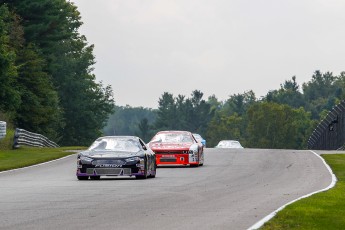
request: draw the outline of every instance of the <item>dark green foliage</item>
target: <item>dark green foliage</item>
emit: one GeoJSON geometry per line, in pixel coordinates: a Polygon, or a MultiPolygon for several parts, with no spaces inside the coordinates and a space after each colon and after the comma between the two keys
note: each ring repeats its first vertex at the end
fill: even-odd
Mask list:
{"type": "MultiPolygon", "coordinates": [[[[66,0],[0,0],[0,114],[16,126],[46,135],[64,145],[88,145],[101,134],[109,115],[113,112],[114,102],[111,86],[103,86],[102,82],[98,83],[92,72],[95,61],[93,53],[93,45],[88,44],[85,36],[79,34],[78,29],[82,23],[80,14],[74,4],[66,0]]],[[[228,100],[220,103],[214,95],[203,101],[203,92],[194,90],[189,98],[183,95],[174,96],[165,92],[159,100],[159,106],[157,111],[141,108],[115,107],[116,111],[108,121],[108,125],[104,131],[108,135],[138,135],[146,141],[158,130],[186,130],[199,133],[207,138],[210,145],[214,145],[221,139],[239,139],[246,147],[297,148],[304,148],[311,129],[334,105],[345,98],[345,71],[336,77],[330,72],[323,73],[316,70],[310,82],[303,83],[301,91],[295,76],[283,83],[278,90],[269,91],[265,97],[258,101],[252,91],[231,95],[228,100]]]]}
{"type": "Polygon", "coordinates": [[[306,83],[303,84],[303,91],[305,99],[308,102],[316,100],[319,98],[327,98],[330,96],[335,94],[336,90],[336,85],[334,85],[334,83],[336,79],[331,72],[327,72],[323,74],[323,73],[319,71],[315,71],[310,82],[306,83]]]}
{"type": "Polygon", "coordinates": [[[311,111],[313,119],[320,119],[319,113],[324,110],[330,110],[334,105],[337,98],[341,97],[343,88],[341,84],[337,84],[336,81],[341,82],[340,79],[344,79],[344,76],[335,77],[331,72],[323,73],[319,71],[315,71],[312,77],[312,80],[308,82],[303,84],[303,91],[304,99],[306,103],[306,110],[311,111]]]}
{"type": "Polygon", "coordinates": [[[109,118],[107,125],[104,129],[104,135],[135,135],[141,138],[146,142],[150,140],[155,133],[155,131],[152,126],[152,125],[156,118],[156,111],[148,108],[138,107],[133,107],[127,106],[125,107],[115,106],[114,111],[115,111],[109,118]]]}
{"type": "Polygon", "coordinates": [[[235,94],[230,96],[228,100],[225,101],[225,103],[219,103],[215,97],[212,98],[212,100],[217,107],[213,106],[214,111],[214,115],[212,119],[208,124],[206,136],[209,146],[215,146],[220,140],[229,139],[240,140],[243,145],[246,146],[246,126],[247,122],[246,117],[246,112],[249,106],[256,103],[256,97],[253,91],[249,91],[242,94],[235,94]]]}
{"type": "MultiPolygon", "coordinates": [[[[284,82],[279,90],[270,91],[265,98],[257,100],[254,93],[250,91],[240,94],[231,95],[225,102],[219,102],[215,95],[209,97],[207,102],[202,99],[203,94],[199,91],[193,91],[190,99],[182,95],[175,97],[169,93],[164,93],[159,100],[159,107],[157,111],[157,118],[154,124],[155,130],[186,130],[199,133],[207,139],[209,146],[213,146],[223,139],[233,139],[240,140],[245,147],[268,148],[280,148],[301,149],[306,148],[306,144],[313,129],[319,122],[311,117],[311,112],[318,111],[318,116],[325,116],[321,114],[327,114],[325,108],[331,107],[344,97],[341,89],[345,84],[345,72],[339,76],[332,79],[328,73],[325,78],[331,79],[333,87],[333,97],[326,97],[320,96],[310,102],[305,99],[305,95],[299,91],[299,87],[296,81],[296,76],[284,82]]],[[[145,131],[148,127],[144,120],[140,120],[139,131],[129,133],[145,135],[145,131]]],[[[312,87],[320,85],[315,84],[311,82],[303,85],[310,87],[308,90],[317,90],[312,87]]],[[[119,124],[124,122],[119,118],[116,122],[119,124]]]]}
{"type": "Polygon", "coordinates": [[[60,49],[56,51],[54,65],[51,66],[53,76],[55,80],[55,84],[58,88],[60,102],[64,110],[64,119],[66,124],[65,129],[60,131],[64,134],[60,144],[64,145],[88,145],[95,139],[102,134],[102,130],[109,115],[113,110],[113,105],[114,101],[112,97],[112,90],[109,86],[103,87],[102,83],[95,83],[95,77],[91,72],[91,65],[94,64],[93,46],[87,46],[85,38],[82,36],[75,40],[66,41],[60,44],[60,49]]]}
{"type": "Polygon", "coordinates": [[[139,133],[137,133],[137,136],[141,137],[145,142],[151,141],[150,140],[151,136],[152,138],[151,128],[150,126],[147,118],[143,118],[140,122],[138,126],[139,129],[139,133]]]}
{"type": "Polygon", "coordinates": [[[213,116],[215,112],[211,110],[211,105],[206,102],[206,101],[202,99],[203,95],[203,93],[202,92],[198,90],[194,90],[191,95],[192,106],[190,107],[189,105],[189,113],[187,117],[187,122],[188,126],[186,126],[187,130],[192,130],[190,131],[198,133],[202,135],[206,134],[207,125],[213,116]]]}
{"type": "Polygon", "coordinates": [[[305,106],[305,101],[303,97],[303,95],[299,90],[299,86],[296,81],[296,77],[294,76],[293,76],[291,81],[289,80],[285,81],[284,84],[282,84],[280,89],[278,90],[269,91],[267,95],[266,96],[265,100],[269,102],[273,102],[281,104],[285,104],[290,106],[294,108],[297,108],[305,106]]]}
{"type": "Polygon", "coordinates": [[[210,147],[214,147],[221,140],[239,140],[242,144],[242,145],[246,146],[246,144],[244,140],[244,119],[236,113],[233,114],[229,116],[227,116],[221,113],[217,112],[210,122],[209,122],[206,135],[207,142],[210,147]]]}
{"type": "MultiPolygon", "coordinates": [[[[177,111],[177,105],[176,106],[175,100],[172,94],[165,92],[164,92],[161,98],[160,98],[158,102],[159,106],[157,112],[157,118],[155,123],[155,127],[158,129],[167,130],[171,130],[180,129],[178,122],[177,111]]],[[[182,104],[183,106],[184,102],[184,97],[179,95],[178,97],[179,103],[178,101],[180,111],[181,110],[183,110],[182,104]]]]}
{"type": "Polygon", "coordinates": [[[246,113],[247,108],[252,104],[256,102],[256,97],[254,92],[252,91],[247,91],[249,92],[245,92],[242,94],[235,94],[230,96],[228,100],[224,103],[224,105],[222,109],[223,113],[227,115],[231,115],[235,113],[239,114],[237,115],[242,115],[246,113]]]}
{"type": "MultiPolygon", "coordinates": [[[[57,93],[52,86],[51,80],[47,73],[42,70],[46,67],[44,60],[37,54],[37,51],[31,44],[27,45],[24,43],[23,32],[23,28],[20,24],[20,19],[15,13],[10,14],[7,10],[7,16],[3,13],[1,18],[6,19],[7,25],[7,29],[8,39],[2,39],[3,48],[8,47],[8,55],[14,58],[11,62],[5,61],[1,74],[2,83],[0,85],[3,98],[1,98],[1,110],[10,115],[11,120],[13,120],[16,126],[46,135],[57,141],[58,134],[57,133],[58,128],[61,124],[61,111],[59,110],[57,93]]],[[[6,13],[4,5],[0,8],[6,13]]]]}
{"type": "Polygon", "coordinates": [[[202,99],[203,95],[201,91],[196,90],[192,92],[191,97],[186,99],[185,96],[178,95],[175,99],[172,94],[165,92],[159,100],[159,107],[157,113],[157,119],[155,123],[156,130],[186,130],[204,135],[206,132],[207,124],[211,119],[213,115],[213,110],[211,110],[211,105],[202,99]]]}
{"type": "Polygon", "coordinates": [[[1,2],[5,3],[22,18],[22,24],[24,28],[24,32],[25,40],[33,43],[39,46],[45,55],[46,56],[52,54],[52,47],[58,48],[59,46],[58,42],[65,40],[75,39],[73,37],[77,34],[77,30],[81,24],[79,11],[78,13],[76,6],[65,0],[2,0],[1,2]]]}
{"type": "Polygon", "coordinates": [[[5,5],[1,5],[0,8],[0,111],[8,114],[14,116],[15,111],[20,105],[20,97],[18,89],[16,86],[17,80],[17,71],[15,66],[15,62],[16,56],[15,51],[12,47],[10,37],[12,25],[13,27],[12,16],[8,9],[5,5]]]}
{"type": "Polygon", "coordinates": [[[286,148],[291,149],[299,149],[305,146],[305,142],[310,135],[311,125],[310,114],[306,112],[303,108],[298,109],[294,109],[290,106],[268,102],[263,102],[252,105],[247,112],[248,121],[247,126],[247,134],[248,138],[246,141],[247,147],[263,148],[282,149],[286,148]]]}
{"type": "Polygon", "coordinates": [[[21,100],[21,107],[17,110],[16,125],[19,127],[28,130],[32,130],[43,135],[48,136],[54,141],[58,141],[59,137],[58,131],[61,126],[63,126],[62,117],[62,112],[59,106],[59,100],[57,92],[53,89],[51,78],[47,73],[43,71],[45,64],[44,60],[37,55],[33,46],[29,45],[18,52],[17,65],[18,63],[18,82],[17,84],[20,90],[21,100]]]}
{"type": "Polygon", "coordinates": [[[111,88],[95,82],[95,77],[92,73],[92,66],[95,62],[93,54],[93,46],[87,44],[86,38],[77,32],[81,24],[80,15],[73,3],[65,0],[2,0],[0,11],[0,90],[0,110],[8,116],[12,114],[13,123],[32,132],[44,134],[64,145],[87,145],[100,135],[108,116],[112,111],[114,102],[111,88]]]}
{"type": "Polygon", "coordinates": [[[279,90],[270,91],[265,97],[260,100],[256,100],[254,93],[250,91],[248,93],[232,95],[223,103],[218,102],[215,97],[210,98],[214,105],[212,108],[217,111],[208,126],[206,138],[211,146],[215,144],[222,139],[238,139],[243,143],[245,147],[270,148],[290,148],[301,149],[305,148],[310,134],[317,124],[319,117],[323,118],[334,105],[344,98],[343,88],[345,87],[345,73],[341,73],[339,77],[333,77],[331,73],[322,74],[321,72],[316,71],[311,81],[307,83],[303,84],[303,92],[300,92],[299,87],[296,81],[296,77],[286,81],[282,84],[279,90]]]}

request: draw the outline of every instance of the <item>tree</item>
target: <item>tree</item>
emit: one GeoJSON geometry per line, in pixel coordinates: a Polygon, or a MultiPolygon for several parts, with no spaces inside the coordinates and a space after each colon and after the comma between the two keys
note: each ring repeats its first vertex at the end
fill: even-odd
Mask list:
{"type": "Polygon", "coordinates": [[[281,104],[285,104],[295,108],[298,108],[302,106],[305,106],[305,102],[303,98],[303,94],[299,91],[299,86],[296,81],[296,77],[294,76],[293,75],[292,80],[286,80],[282,85],[281,83],[281,87],[279,90],[275,90],[269,91],[264,99],[265,100],[269,102],[273,102],[281,104]]]}
{"type": "Polygon", "coordinates": [[[215,114],[215,115],[209,123],[207,129],[206,136],[209,146],[214,146],[221,140],[231,139],[236,140],[240,140],[244,145],[243,138],[244,134],[243,131],[244,119],[236,113],[232,114],[231,116],[227,116],[219,112],[215,114]]]}
{"type": "Polygon", "coordinates": [[[191,98],[186,98],[182,95],[178,95],[175,99],[172,94],[165,92],[159,100],[159,107],[157,113],[157,118],[155,124],[155,128],[158,130],[187,130],[193,132],[197,132],[202,135],[206,132],[207,124],[211,119],[213,115],[210,104],[209,104],[204,100],[202,99],[203,93],[198,90],[194,90],[191,95],[191,98]]]}
{"type": "Polygon", "coordinates": [[[16,86],[18,74],[15,65],[15,61],[16,57],[15,50],[12,48],[10,36],[10,31],[13,25],[12,17],[6,5],[0,5],[0,111],[7,113],[12,119],[16,111],[20,105],[20,96],[18,88],[16,86]]]}
{"type": "Polygon", "coordinates": [[[48,61],[48,65],[51,65],[53,60],[47,57],[54,57],[54,49],[59,49],[60,43],[62,41],[73,39],[78,35],[77,29],[82,25],[80,14],[77,10],[77,7],[71,2],[64,0],[1,0],[2,3],[7,3],[11,10],[17,13],[22,19],[25,39],[28,43],[32,43],[40,47],[46,60],[48,61]]]}
{"type": "Polygon", "coordinates": [[[146,142],[148,142],[152,136],[152,134],[150,126],[147,118],[143,118],[138,125],[138,126],[140,133],[139,133],[136,135],[140,137],[146,142]]]}
{"type": "Polygon", "coordinates": [[[245,92],[242,94],[235,94],[230,96],[228,100],[224,103],[224,105],[221,112],[227,115],[231,115],[235,113],[239,114],[238,115],[244,115],[248,107],[252,104],[256,102],[256,98],[255,93],[251,90],[247,92],[245,92]]]}
{"type": "Polygon", "coordinates": [[[111,114],[103,131],[105,135],[133,135],[138,136],[147,142],[151,139],[155,131],[152,125],[155,121],[156,117],[156,111],[152,109],[148,108],[138,107],[132,107],[128,105],[126,106],[114,106],[114,112],[111,114]]]}
{"type": "Polygon", "coordinates": [[[311,101],[317,100],[319,98],[326,98],[332,95],[336,92],[336,87],[334,83],[336,79],[331,72],[329,72],[323,73],[319,71],[315,71],[310,82],[306,83],[303,84],[303,91],[305,99],[310,102],[311,101]]]}
{"type": "MultiPolygon", "coordinates": [[[[29,44],[35,47],[35,51],[45,63],[44,68],[40,72],[52,77],[53,88],[58,90],[59,101],[62,109],[57,111],[63,111],[63,119],[66,125],[64,129],[62,125],[58,131],[62,137],[59,144],[66,145],[87,145],[97,137],[101,133],[107,119],[112,110],[114,101],[112,97],[112,91],[110,86],[103,86],[102,82],[96,83],[95,77],[92,73],[92,66],[95,62],[93,54],[93,45],[88,45],[86,38],[77,32],[81,24],[80,18],[80,14],[74,4],[65,0],[8,0],[2,2],[7,3],[11,10],[16,12],[22,19],[22,23],[24,30],[24,37],[27,45],[29,44]]],[[[21,117],[23,122],[29,122],[28,118],[21,117]]],[[[31,102],[38,100],[30,98],[31,102]]]]}
{"type": "Polygon", "coordinates": [[[18,74],[19,76],[17,84],[20,90],[21,100],[21,106],[17,111],[16,122],[17,126],[21,128],[42,134],[55,141],[59,141],[59,135],[58,130],[63,127],[62,111],[59,105],[59,100],[58,95],[52,85],[51,78],[47,73],[43,71],[45,65],[44,61],[37,54],[33,46],[29,45],[28,47],[23,47],[21,51],[18,52],[17,60],[18,68],[18,74]]]}
{"type": "Polygon", "coordinates": [[[340,101],[340,100],[344,100],[345,98],[345,71],[341,72],[339,76],[336,78],[335,83],[334,83],[337,89],[336,88],[335,96],[338,100],[338,104],[340,101]]]}
{"type": "Polygon", "coordinates": [[[188,117],[189,119],[188,124],[189,122],[189,130],[193,131],[191,132],[196,132],[202,135],[204,135],[205,134],[207,129],[207,125],[212,118],[214,114],[214,110],[211,110],[211,105],[206,102],[206,101],[202,99],[203,95],[203,93],[202,92],[198,90],[194,90],[191,95],[191,103],[192,107],[190,111],[190,113],[188,117]]]}
{"type": "Polygon", "coordinates": [[[333,107],[337,97],[337,95],[341,94],[341,90],[336,83],[337,78],[330,72],[323,73],[319,71],[315,71],[310,82],[304,83],[302,88],[303,88],[304,99],[306,103],[306,109],[312,112],[312,119],[319,119],[319,113],[324,110],[329,110],[333,107]]]}
{"type": "Polygon", "coordinates": [[[248,118],[247,133],[248,138],[247,141],[247,145],[251,147],[260,148],[283,149],[281,148],[296,149],[306,148],[306,141],[309,136],[311,129],[310,113],[306,112],[303,108],[295,109],[287,105],[282,105],[275,103],[263,102],[255,104],[248,109],[247,114],[248,118]]]}
{"type": "Polygon", "coordinates": [[[166,130],[173,129],[171,130],[177,129],[177,125],[178,121],[177,116],[177,110],[174,97],[172,96],[174,95],[167,92],[164,92],[160,99],[159,98],[158,104],[159,104],[157,112],[157,118],[154,127],[159,130],[166,130]]]}

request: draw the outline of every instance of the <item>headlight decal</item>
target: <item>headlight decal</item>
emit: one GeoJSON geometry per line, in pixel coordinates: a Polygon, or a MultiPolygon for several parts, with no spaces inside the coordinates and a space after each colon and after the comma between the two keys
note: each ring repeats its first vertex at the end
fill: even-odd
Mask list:
{"type": "Polygon", "coordinates": [[[85,156],[80,156],[80,163],[83,164],[92,164],[93,159],[85,156]]]}
{"type": "Polygon", "coordinates": [[[144,165],[145,159],[142,157],[132,157],[125,159],[126,163],[127,164],[134,164],[139,165],[137,164],[141,165],[144,165]]]}

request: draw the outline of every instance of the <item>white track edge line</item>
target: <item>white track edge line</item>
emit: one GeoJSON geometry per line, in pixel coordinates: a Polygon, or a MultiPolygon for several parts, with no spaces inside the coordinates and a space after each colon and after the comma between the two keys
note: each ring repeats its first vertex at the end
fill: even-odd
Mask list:
{"type": "Polygon", "coordinates": [[[318,193],[326,191],[334,187],[337,181],[337,179],[335,175],[330,167],[326,162],[320,155],[315,152],[311,150],[308,150],[311,152],[321,159],[324,164],[328,170],[331,175],[332,179],[332,180],[329,186],[324,189],[319,190],[300,197],[292,201],[291,201],[277,209],[250,227],[249,226],[248,230],[254,230],[258,229],[263,226],[266,222],[273,218],[276,214],[287,206],[295,202],[310,196],[315,194],[318,193]]]}
{"type": "Polygon", "coordinates": [[[15,169],[8,170],[4,171],[1,171],[0,174],[13,172],[29,168],[37,167],[43,165],[51,163],[57,161],[62,160],[69,157],[73,156],[75,154],[72,154],[64,157],[49,161],[33,165],[19,168],[15,169]]]}

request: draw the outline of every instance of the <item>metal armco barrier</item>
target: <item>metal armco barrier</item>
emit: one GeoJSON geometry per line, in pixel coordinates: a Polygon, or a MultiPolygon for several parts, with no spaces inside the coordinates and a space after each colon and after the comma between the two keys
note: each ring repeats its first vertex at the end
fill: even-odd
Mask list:
{"type": "Polygon", "coordinates": [[[40,134],[30,132],[23,129],[16,128],[14,137],[14,141],[13,148],[18,148],[22,145],[32,146],[37,147],[59,147],[55,142],[51,141],[46,137],[40,134]]]}
{"type": "Polygon", "coordinates": [[[6,122],[2,121],[0,121],[0,139],[4,138],[6,135],[6,122]]]}
{"type": "Polygon", "coordinates": [[[333,107],[333,108],[328,114],[324,120],[320,122],[316,129],[313,132],[308,141],[308,148],[318,150],[344,150],[345,146],[345,99],[341,103],[333,107]]]}

